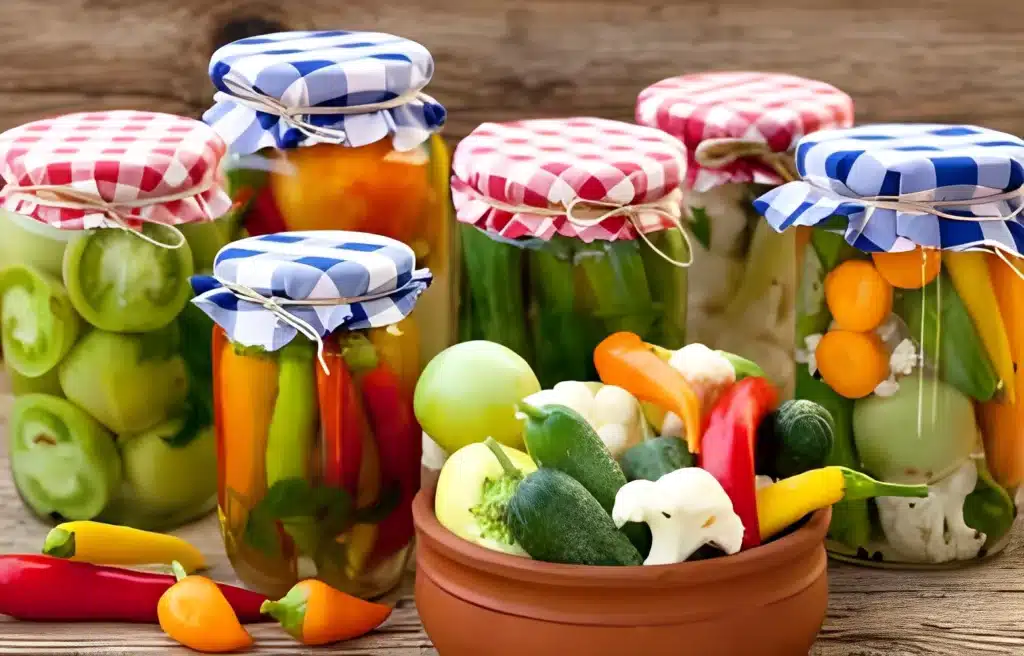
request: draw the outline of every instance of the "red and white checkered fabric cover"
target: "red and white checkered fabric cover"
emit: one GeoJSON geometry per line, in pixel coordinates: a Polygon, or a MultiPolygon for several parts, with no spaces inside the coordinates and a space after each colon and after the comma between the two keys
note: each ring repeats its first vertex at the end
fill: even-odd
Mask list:
{"type": "Polygon", "coordinates": [[[689,153],[687,186],[701,192],[724,183],[745,183],[780,184],[782,180],[775,171],[752,158],[740,159],[721,169],[705,169],[693,160],[694,150],[706,139],[730,138],[766,142],[775,153],[792,150],[802,136],[819,130],[852,127],[854,115],[853,101],[848,95],[829,84],[790,75],[752,72],[711,72],[670,78],[654,84],[640,93],[636,108],[636,119],[639,124],[658,128],[682,140],[689,153]]]}
{"type": "MultiPolygon", "coordinates": [[[[458,219],[508,238],[531,237],[549,239],[556,234],[591,241],[635,238],[637,233],[626,216],[617,215],[590,226],[573,225],[565,215],[551,216],[497,209],[480,198],[484,197],[505,204],[549,209],[564,207],[578,198],[622,205],[648,204],[659,201],[677,188],[685,176],[686,158],[684,145],[657,129],[597,118],[563,118],[482,124],[460,142],[453,156],[452,194],[458,219]]],[[[669,228],[673,223],[656,213],[644,212],[637,217],[645,232],[669,228]]]]}
{"type": "Polygon", "coordinates": [[[120,211],[152,222],[173,225],[216,219],[230,209],[231,201],[223,189],[219,163],[227,148],[219,136],[206,124],[189,118],[159,113],[120,110],[71,114],[32,122],[0,133],[0,174],[6,186],[0,192],[0,204],[5,209],[25,215],[57,228],[77,230],[111,225],[102,213],[89,210],[49,207],[23,195],[11,193],[13,186],[53,185],[68,186],[79,192],[98,196],[109,203],[128,203],[177,194],[212,179],[215,183],[208,190],[192,197],[120,211]]]}

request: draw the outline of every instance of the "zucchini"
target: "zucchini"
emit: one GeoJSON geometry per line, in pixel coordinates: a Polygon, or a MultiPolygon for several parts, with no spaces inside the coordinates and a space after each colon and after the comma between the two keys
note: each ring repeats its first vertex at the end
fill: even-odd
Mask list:
{"type": "Polygon", "coordinates": [[[681,468],[695,466],[695,458],[688,450],[685,442],[678,437],[666,436],[646,440],[632,447],[620,456],[620,465],[628,481],[643,479],[644,480],[657,481],[661,476],[681,468]]]}
{"type": "Polygon", "coordinates": [[[642,565],[644,559],[627,537],[616,528],[612,519],[582,484],[565,473],[554,469],[542,468],[530,474],[520,483],[507,507],[507,521],[513,537],[533,559],[555,563],[600,566],[642,565]]]}
{"type": "Polygon", "coordinates": [[[826,465],[835,440],[835,424],[831,414],[824,406],[804,398],[785,402],[762,423],[757,444],[757,473],[768,475],[777,479],[791,477],[826,465]]]}

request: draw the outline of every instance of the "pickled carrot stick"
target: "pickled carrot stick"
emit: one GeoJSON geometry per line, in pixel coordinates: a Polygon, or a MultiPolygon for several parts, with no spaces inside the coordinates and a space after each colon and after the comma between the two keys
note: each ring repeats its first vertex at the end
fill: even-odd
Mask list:
{"type": "Polygon", "coordinates": [[[243,529],[249,509],[261,499],[266,490],[265,471],[265,444],[277,393],[278,381],[278,365],[273,357],[258,355],[239,355],[232,344],[224,337],[215,342],[221,345],[219,363],[216,374],[215,397],[217,421],[219,484],[224,513],[230,531],[237,532],[243,529]]]}

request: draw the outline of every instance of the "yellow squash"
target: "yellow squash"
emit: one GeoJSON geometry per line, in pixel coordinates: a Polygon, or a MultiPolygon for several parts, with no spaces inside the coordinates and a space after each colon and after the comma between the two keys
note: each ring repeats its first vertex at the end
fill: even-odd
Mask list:
{"type": "MultiPolygon", "coordinates": [[[[1017,399],[1007,393],[1007,399],[1002,402],[993,401],[979,405],[979,415],[987,462],[994,479],[1001,485],[1011,489],[1024,482],[1024,403],[1014,403],[1017,399]]],[[[987,255],[988,271],[1008,337],[1013,363],[1020,363],[1024,357],[1024,282],[1013,268],[996,255],[987,255]]],[[[1015,390],[1024,387],[1024,373],[1018,365],[1014,376],[1015,390]]],[[[1017,267],[1024,271],[1024,262],[1018,260],[1017,267]]]]}
{"type": "MultiPolygon", "coordinates": [[[[1015,395],[1014,362],[1007,331],[1005,318],[1002,314],[986,260],[987,254],[982,252],[944,252],[943,259],[958,294],[964,303],[993,365],[1003,384],[1006,397],[1012,404],[1015,395]]],[[[1009,269],[1004,263],[1003,268],[1009,269]]]]}
{"type": "Polygon", "coordinates": [[[51,530],[44,541],[43,554],[78,561],[104,565],[135,565],[170,564],[176,560],[189,573],[208,567],[204,558],[198,549],[183,539],[170,535],[144,531],[128,527],[89,521],[64,522],[51,530]]]}

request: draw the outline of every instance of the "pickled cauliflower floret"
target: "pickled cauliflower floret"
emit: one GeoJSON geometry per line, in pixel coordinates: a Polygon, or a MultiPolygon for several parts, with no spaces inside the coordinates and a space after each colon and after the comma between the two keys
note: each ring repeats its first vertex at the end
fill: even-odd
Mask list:
{"type": "Polygon", "coordinates": [[[722,355],[700,343],[693,343],[673,352],[667,364],[679,372],[691,387],[698,398],[701,408],[710,408],[724,391],[736,381],[736,371],[730,361],[722,355]]]}
{"type": "Polygon", "coordinates": [[[804,349],[798,349],[796,353],[796,362],[807,365],[809,373],[812,377],[817,371],[817,366],[815,353],[820,342],[823,336],[820,332],[804,337],[804,349]]]}
{"type": "Polygon", "coordinates": [[[918,363],[919,357],[916,349],[912,341],[904,338],[895,348],[890,356],[890,375],[875,388],[874,393],[879,396],[888,397],[898,393],[899,387],[897,376],[905,376],[911,374],[918,363]]]}
{"type": "Polygon", "coordinates": [[[876,499],[882,528],[889,544],[905,558],[920,562],[937,563],[976,558],[988,536],[966,525],[963,513],[964,500],[975,488],[977,481],[977,468],[969,457],[952,474],[929,487],[929,496],[925,499],[882,497],[876,499]]]}

